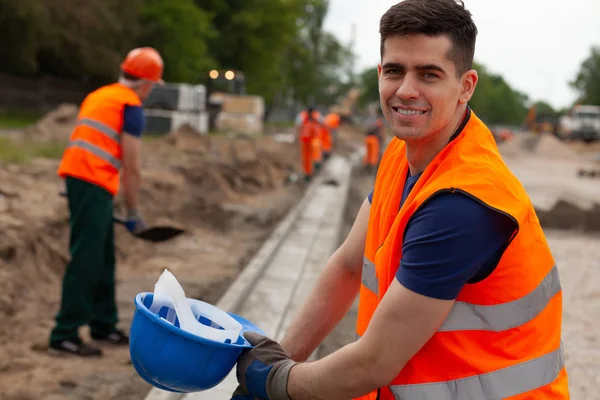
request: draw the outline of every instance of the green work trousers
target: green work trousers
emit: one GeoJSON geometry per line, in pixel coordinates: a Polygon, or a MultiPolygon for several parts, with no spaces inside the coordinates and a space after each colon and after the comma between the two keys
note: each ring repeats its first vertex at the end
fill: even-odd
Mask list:
{"type": "Polygon", "coordinates": [[[68,202],[70,213],[70,249],[71,259],[67,266],[63,279],[61,307],[56,317],[56,325],[51,334],[50,341],[78,338],[78,327],[88,324],[93,335],[105,335],[114,332],[118,318],[115,297],[115,257],[112,195],[103,188],[79,179],[67,177],[66,182],[68,202]]]}

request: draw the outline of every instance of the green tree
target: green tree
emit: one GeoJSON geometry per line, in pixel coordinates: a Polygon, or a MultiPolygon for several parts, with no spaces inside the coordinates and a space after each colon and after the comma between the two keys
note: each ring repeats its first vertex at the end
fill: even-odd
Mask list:
{"type": "Polygon", "coordinates": [[[377,67],[365,69],[360,75],[359,78],[359,85],[361,92],[361,96],[359,100],[359,105],[363,107],[370,103],[379,102],[378,72],[377,67]]]}
{"type": "Polygon", "coordinates": [[[136,43],[141,46],[154,46],[161,54],[165,63],[164,79],[168,81],[197,83],[203,80],[208,71],[214,64],[214,59],[210,53],[207,41],[217,37],[210,22],[211,14],[197,7],[193,0],[144,0],[139,9],[140,34],[136,43]]]}
{"type": "Polygon", "coordinates": [[[350,49],[339,41],[335,36],[323,29],[323,23],[327,13],[329,4],[327,0],[307,0],[302,16],[296,22],[299,27],[298,33],[292,45],[290,46],[284,69],[289,77],[289,85],[295,101],[304,104],[312,103],[319,104],[331,104],[346,93],[355,83],[352,78],[351,67],[354,57],[350,49]]]}
{"type": "Polygon", "coordinates": [[[0,0],[0,36],[4,38],[0,51],[0,59],[3,60],[0,67],[1,71],[9,73],[34,74],[39,71],[37,59],[37,54],[42,44],[42,39],[44,35],[44,29],[48,27],[50,22],[49,15],[46,8],[40,0],[24,0],[20,1],[8,0],[0,0]]]}
{"type": "Polygon", "coordinates": [[[521,124],[524,120],[527,114],[527,108],[526,103],[528,99],[526,95],[514,89],[506,82],[502,76],[489,72],[487,68],[481,64],[475,63],[474,67],[478,72],[479,80],[474,94],[469,104],[478,116],[489,123],[496,124],[521,124]]]}
{"type": "Polygon", "coordinates": [[[245,75],[248,92],[264,96],[267,103],[272,101],[280,87],[286,84],[286,76],[282,72],[282,66],[288,54],[288,49],[297,34],[298,28],[296,22],[303,10],[304,0],[204,0],[196,2],[200,8],[211,14],[214,28],[220,34],[209,40],[210,53],[214,59],[213,68],[217,67],[241,71],[245,75]]]}
{"type": "Polygon", "coordinates": [[[536,110],[538,114],[554,116],[558,114],[558,113],[551,105],[544,101],[538,101],[534,103],[536,110]]]}
{"type": "Polygon", "coordinates": [[[571,82],[571,86],[579,93],[579,102],[583,104],[594,105],[600,105],[600,47],[593,47],[589,56],[582,64],[578,73],[574,81],[571,82]]]}

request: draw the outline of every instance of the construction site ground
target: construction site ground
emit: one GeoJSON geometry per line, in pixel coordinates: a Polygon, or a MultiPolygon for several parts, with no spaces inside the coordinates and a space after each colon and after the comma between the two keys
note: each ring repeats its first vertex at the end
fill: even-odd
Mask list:
{"type": "MultiPolygon", "coordinates": [[[[121,327],[127,331],[133,314],[133,298],[138,292],[154,291],[154,284],[165,267],[175,274],[188,296],[215,303],[283,216],[301,198],[306,186],[295,174],[300,161],[297,145],[286,141],[290,137],[273,135],[254,139],[243,136],[202,136],[186,128],[167,136],[145,140],[143,144],[143,186],[141,196],[141,209],[148,224],[164,222],[183,227],[189,232],[169,242],[154,244],[134,238],[121,226],[115,226],[117,253],[117,296],[121,327]]],[[[20,155],[7,158],[15,161],[0,166],[0,323],[0,400],[117,399],[142,399],[151,387],[136,374],[130,362],[128,349],[103,346],[104,357],[98,359],[58,358],[48,353],[48,337],[59,305],[62,275],[69,257],[68,248],[69,233],[67,201],[59,195],[63,182],[56,175],[58,159],[32,157],[22,147],[45,142],[43,149],[64,146],[73,122],[73,110],[63,108],[10,139],[10,151],[20,155]]],[[[349,154],[357,140],[351,130],[343,130],[337,152],[349,154]]],[[[123,212],[122,198],[115,199],[115,213],[123,212]]],[[[88,340],[89,332],[83,327],[82,336],[88,340]]]]}
{"type": "MultiPolygon", "coordinates": [[[[116,226],[117,262],[117,294],[122,328],[128,329],[133,312],[133,297],[139,292],[150,291],[165,267],[177,276],[187,296],[215,303],[279,221],[301,197],[306,186],[295,180],[299,154],[295,144],[277,140],[272,134],[255,140],[222,136],[201,137],[184,129],[168,136],[144,141],[142,210],[148,222],[168,221],[187,228],[189,232],[171,242],[152,244],[135,239],[120,226],[116,226]]],[[[33,158],[25,162],[0,165],[0,342],[0,400],[74,400],[143,399],[151,387],[136,374],[130,362],[127,348],[102,347],[106,355],[100,359],[57,358],[47,353],[47,340],[60,299],[61,277],[68,259],[68,217],[66,200],[58,195],[62,185],[55,173],[58,159],[33,158]]],[[[595,268],[600,268],[600,236],[594,224],[564,223],[564,207],[556,207],[556,202],[549,205],[542,221],[559,268],[564,292],[564,341],[572,398],[593,398],[600,387],[600,358],[597,350],[600,339],[600,325],[596,317],[600,312],[600,279],[595,268]],[[563,222],[555,223],[556,214],[563,222]]],[[[586,160],[586,167],[596,165],[594,147],[538,140],[534,143],[505,143],[507,164],[515,166],[528,190],[548,192],[554,187],[568,189],[570,182],[579,179],[594,192],[600,180],[573,176],[567,170],[563,175],[552,170],[554,179],[543,179],[538,186],[530,176],[548,168],[548,160],[560,159],[570,164],[586,160]]],[[[27,142],[66,140],[72,117],[55,116],[21,133],[27,142]]],[[[346,213],[346,232],[373,183],[371,175],[355,170],[346,213]]],[[[354,339],[354,309],[325,341],[321,349],[322,356],[354,339]]],[[[583,203],[569,200],[569,191],[561,189],[558,199],[569,205],[580,218],[594,218],[600,198],[587,198],[583,203]]],[[[345,129],[340,134],[339,152],[348,154],[363,141],[356,131],[345,129]]],[[[116,198],[116,212],[123,212],[122,199],[116,198]]]]}

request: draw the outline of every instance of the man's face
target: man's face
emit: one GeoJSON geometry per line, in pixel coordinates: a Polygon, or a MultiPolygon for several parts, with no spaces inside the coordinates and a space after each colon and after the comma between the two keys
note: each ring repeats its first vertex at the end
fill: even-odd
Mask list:
{"type": "Polygon", "coordinates": [[[414,35],[390,37],[385,40],[382,62],[379,68],[379,85],[381,108],[396,137],[405,140],[416,140],[428,138],[447,129],[453,118],[459,105],[468,102],[474,89],[477,79],[476,71],[469,71],[459,78],[454,63],[447,56],[451,47],[451,40],[446,36],[431,37],[419,34],[414,35]]]}
{"type": "Polygon", "coordinates": [[[150,81],[146,81],[140,88],[140,90],[139,95],[141,100],[143,101],[147,99],[151,93],[155,85],[155,83],[150,81]]]}

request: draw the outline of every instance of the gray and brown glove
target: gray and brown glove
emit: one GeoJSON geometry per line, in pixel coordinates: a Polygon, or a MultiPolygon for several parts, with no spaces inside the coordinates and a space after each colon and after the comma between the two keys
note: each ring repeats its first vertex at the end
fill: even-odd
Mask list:
{"type": "Polygon", "coordinates": [[[237,363],[237,377],[239,385],[232,396],[232,400],[252,400],[256,398],[267,400],[291,400],[287,393],[287,386],[290,370],[296,364],[277,342],[257,333],[248,332],[243,335],[254,347],[243,352],[237,363]]]}

